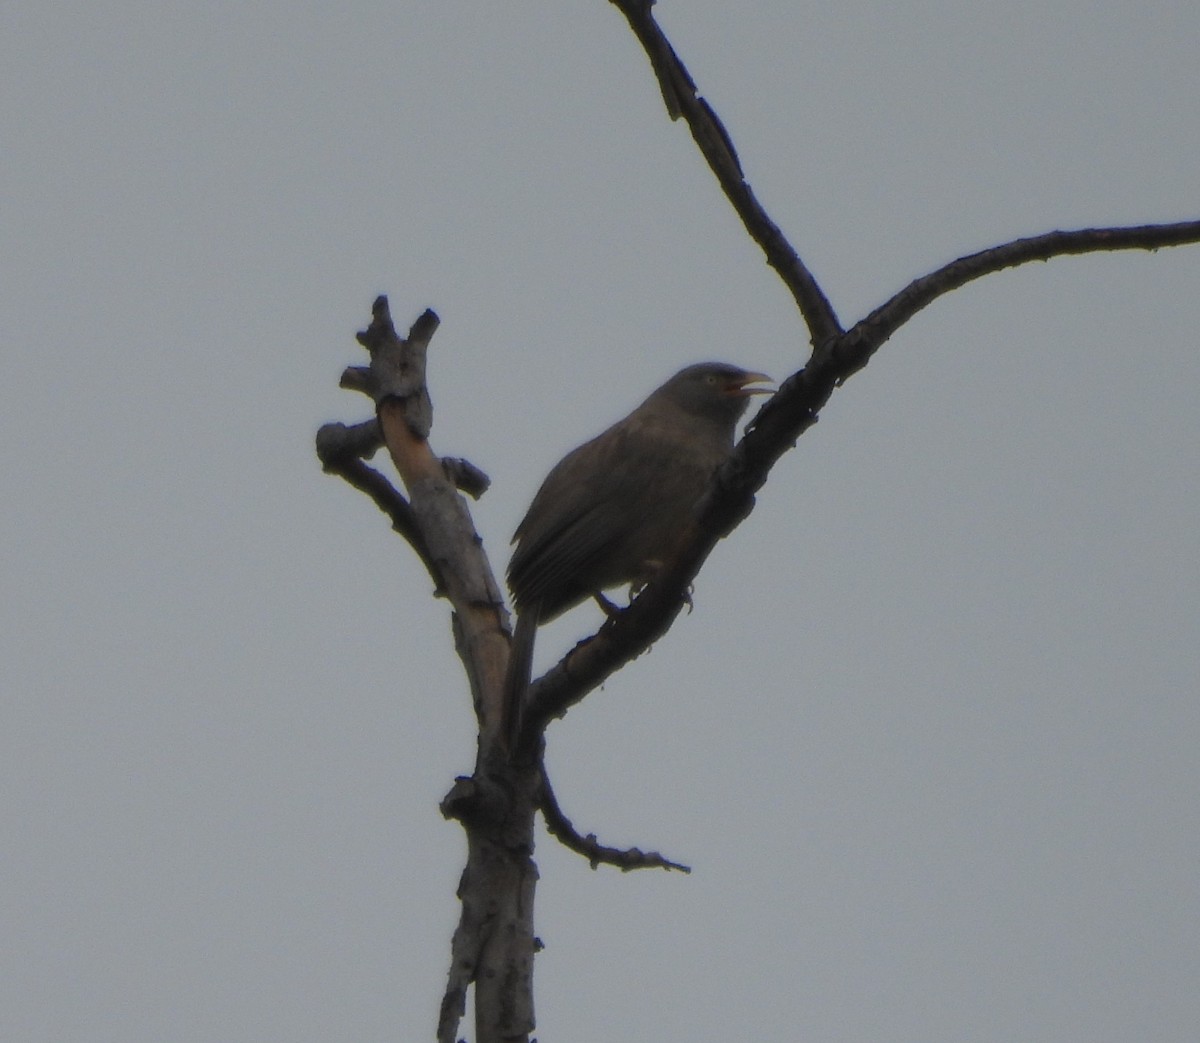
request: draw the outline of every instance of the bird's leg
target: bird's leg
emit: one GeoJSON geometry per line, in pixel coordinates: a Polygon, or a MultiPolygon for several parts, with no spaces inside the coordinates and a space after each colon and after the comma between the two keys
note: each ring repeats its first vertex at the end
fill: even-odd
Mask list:
{"type": "Polygon", "coordinates": [[[593,597],[606,617],[610,619],[615,618],[622,611],[616,604],[606,597],[599,590],[593,593],[593,597]]]}
{"type": "MultiPolygon", "coordinates": [[[[641,565],[642,577],[631,589],[631,596],[660,574],[665,567],[665,563],[659,560],[647,559],[641,565]]],[[[694,584],[690,584],[682,596],[682,600],[690,615],[693,609],[692,593],[694,589],[694,584]]]]}
{"type": "MultiPolygon", "coordinates": [[[[639,567],[639,575],[631,584],[629,590],[629,599],[631,604],[635,597],[665,568],[663,561],[652,559],[647,559],[642,561],[639,567]]],[[[593,595],[607,616],[612,619],[622,610],[598,592],[593,595]]],[[[694,607],[692,597],[694,585],[690,584],[681,598],[690,615],[694,607]]]]}

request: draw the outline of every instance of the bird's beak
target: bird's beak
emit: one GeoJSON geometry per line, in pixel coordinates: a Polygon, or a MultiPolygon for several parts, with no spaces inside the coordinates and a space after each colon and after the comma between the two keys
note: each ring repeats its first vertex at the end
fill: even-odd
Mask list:
{"type": "Polygon", "coordinates": [[[774,393],[774,388],[764,387],[751,387],[747,385],[764,382],[771,383],[771,378],[763,373],[753,372],[744,372],[739,376],[729,381],[727,392],[731,397],[745,398],[760,394],[770,394],[774,393]]]}

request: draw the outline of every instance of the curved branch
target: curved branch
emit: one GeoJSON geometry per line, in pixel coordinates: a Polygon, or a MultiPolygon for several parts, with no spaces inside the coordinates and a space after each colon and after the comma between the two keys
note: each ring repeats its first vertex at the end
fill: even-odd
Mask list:
{"type": "Polygon", "coordinates": [[[531,687],[527,715],[529,725],[518,746],[523,753],[550,720],[558,717],[624,665],[639,655],[668,630],[685,601],[688,587],[716,542],[730,531],[753,509],[755,492],[764,484],[772,466],[813,423],[835,389],[862,367],[898,327],[939,296],[985,274],[1030,261],[1070,254],[1125,249],[1146,249],[1200,242],[1200,221],[1168,225],[1060,231],[1008,243],[964,257],[914,281],[847,332],[820,345],[806,367],[788,378],[751,421],[732,458],[719,470],[690,530],[684,534],[674,559],[626,610],[607,621],[594,636],[578,645],[531,687]]]}
{"type": "Polygon", "coordinates": [[[657,852],[644,852],[637,848],[619,849],[600,844],[593,833],[583,837],[564,814],[553,791],[543,763],[541,767],[541,799],[539,804],[547,830],[565,846],[587,858],[592,869],[596,869],[600,863],[612,865],[624,871],[645,868],[660,868],[690,873],[690,867],[669,860],[657,852]]]}
{"type": "Polygon", "coordinates": [[[789,446],[785,444],[772,455],[760,450],[761,463],[748,448],[749,438],[745,437],[715,476],[706,496],[698,506],[695,521],[682,532],[674,554],[626,609],[609,618],[594,636],[579,643],[558,664],[530,686],[521,734],[515,744],[517,760],[528,761],[549,720],[559,717],[611,675],[643,652],[669,629],[682,607],[688,603],[690,585],[717,541],[732,530],[752,510],[755,491],[763,484],[771,463],[789,446]]]}
{"type": "Polygon", "coordinates": [[[834,349],[844,354],[842,380],[866,363],[870,356],[906,322],[939,297],[985,275],[1034,261],[1045,261],[1055,257],[1132,249],[1151,250],[1200,242],[1200,220],[1169,224],[1060,230],[1016,240],[961,257],[926,275],[914,280],[858,323],[846,334],[845,343],[834,349]]]}
{"type": "Polygon", "coordinates": [[[753,238],[758,242],[797,300],[816,347],[806,367],[788,378],[749,425],[731,460],[719,470],[691,528],[682,535],[675,556],[627,609],[607,621],[593,637],[580,643],[530,688],[525,727],[517,743],[518,757],[530,757],[534,742],[549,721],[563,713],[668,630],[686,599],[688,588],[713,546],[753,509],[754,497],[773,465],[815,421],[835,389],[861,367],[904,322],[941,295],[987,273],[1031,261],[1067,254],[1124,249],[1150,249],[1200,241],[1200,221],[1156,226],[1059,231],[998,246],[964,257],[910,284],[846,333],[813,277],[762,209],[746,184],[730,138],[712,109],[696,93],[694,83],[650,13],[652,0],[610,0],[624,14],[647,53],[673,118],[677,113],[687,120],[699,147],[753,238]]]}
{"type": "Polygon", "coordinates": [[[646,53],[656,76],[671,118],[684,117],[697,145],[747,230],[790,291],[804,318],[813,344],[818,345],[843,332],[835,311],[814,277],[777,225],[771,220],[746,181],[732,141],[723,124],[709,105],[698,93],[694,82],[651,13],[652,0],[610,0],[626,18],[646,53]]]}
{"type": "Polygon", "coordinates": [[[377,420],[349,427],[339,423],[327,423],[317,433],[317,451],[325,472],[340,476],[352,486],[369,496],[380,510],[390,518],[393,529],[409,543],[431,576],[437,595],[443,591],[444,585],[439,569],[419,527],[410,504],[383,475],[362,460],[363,450],[372,454],[381,442],[377,420]]]}

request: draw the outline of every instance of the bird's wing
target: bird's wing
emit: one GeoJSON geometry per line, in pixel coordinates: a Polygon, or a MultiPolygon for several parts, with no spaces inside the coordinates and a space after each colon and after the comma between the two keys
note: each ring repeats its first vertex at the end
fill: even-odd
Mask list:
{"type": "Polygon", "coordinates": [[[677,526],[680,513],[690,509],[722,456],[698,451],[694,444],[681,444],[671,431],[652,421],[631,417],[566,456],[548,475],[516,533],[518,546],[508,569],[510,582],[519,603],[543,600],[543,618],[550,618],[604,588],[633,580],[641,563],[641,549],[655,543],[655,523],[667,519],[677,526]]]}

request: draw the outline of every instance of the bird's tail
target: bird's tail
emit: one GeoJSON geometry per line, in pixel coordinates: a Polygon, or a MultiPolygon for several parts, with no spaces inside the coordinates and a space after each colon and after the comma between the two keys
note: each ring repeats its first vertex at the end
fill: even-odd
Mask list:
{"type": "Polygon", "coordinates": [[[504,682],[504,724],[510,752],[514,750],[520,737],[523,724],[523,713],[532,671],[533,651],[539,615],[539,606],[535,604],[527,607],[517,615],[504,682]]]}

